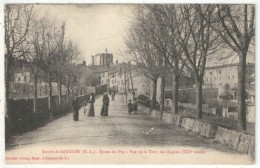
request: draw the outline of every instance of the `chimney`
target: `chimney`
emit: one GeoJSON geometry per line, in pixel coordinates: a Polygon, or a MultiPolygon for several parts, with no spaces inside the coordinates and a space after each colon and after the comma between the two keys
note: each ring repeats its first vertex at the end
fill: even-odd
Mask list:
{"type": "Polygon", "coordinates": [[[83,65],[86,66],[86,61],[83,61],[83,65]]]}
{"type": "Polygon", "coordinates": [[[116,60],[116,66],[118,64],[118,60],[116,60]]]}

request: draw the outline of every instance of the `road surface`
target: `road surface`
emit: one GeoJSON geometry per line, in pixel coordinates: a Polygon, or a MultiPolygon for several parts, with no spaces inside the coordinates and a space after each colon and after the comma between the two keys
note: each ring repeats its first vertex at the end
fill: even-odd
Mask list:
{"type": "Polygon", "coordinates": [[[6,163],[67,163],[114,164],[132,163],[143,164],[237,164],[252,164],[253,162],[248,155],[241,154],[209,139],[206,139],[192,132],[176,126],[166,124],[161,121],[152,118],[146,113],[140,110],[137,115],[127,114],[127,108],[123,95],[116,95],[115,100],[110,102],[109,111],[109,116],[100,116],[100,112],[102,104],[100,97],[95,101],[95,117],[90,117],[84,116],[84,106],[79,113],[79,121],[73,121],[71,113],[53,121],[33,131],[15,137],[15,140],[6,148],[6,163]]]}

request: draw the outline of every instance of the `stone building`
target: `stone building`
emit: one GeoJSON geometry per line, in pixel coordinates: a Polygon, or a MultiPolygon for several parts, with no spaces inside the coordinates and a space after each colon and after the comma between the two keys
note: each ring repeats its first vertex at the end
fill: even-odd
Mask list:
{"type": "MultiPolygon", "coordinates": [[[[217,66],[207,67],[205,68],[204,81],[204,87],[211,88],[218,88],[222,85],[224,85],[228,84],[232,87],[237,87],[238,81],[238,76],[239,70],[238,72],[239,64],[237,63],[233,63],[235,64],[229,64],[217,66]]],[[[254,72],[255,70],[255,64],[251,63],[248,63],[247,66],[247,73],[246,78],[247,76],[247,81],[246,85],[248,84],[249,78],[254,72]]]]}
{"type": "Polygon", "coordinates": [[[107,86],[107,90],[112,90],[117,92],[118,93],[125,93],[126,89],[130,94],[133,91],[135,91],[136,95],[141,94],[145,94],[147,91],[147,89],[150,89],[147,85],[148,82],[150,87],[150,81],[146,79],[146,77],[141,73],[137,70],[136,65],[135,65],[128,63],[118,63],[116,60],[116,64],[108,68],[102,72],[101,73],[101,85],[105,85],[107,86]]]}
{"type": "Polygon", "coordinates": [[[99,53],[93,56],[91,56],[92,58],[92,65],[95,66],[111,66],[113,63],[113,54],[111,53],[107,53],[107,48],[105,53],[99,53]]]}

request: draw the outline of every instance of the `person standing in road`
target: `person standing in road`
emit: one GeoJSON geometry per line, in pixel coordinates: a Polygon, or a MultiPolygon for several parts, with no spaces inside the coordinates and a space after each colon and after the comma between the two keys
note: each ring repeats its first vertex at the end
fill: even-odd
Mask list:
{"type": "Polygon", "coordinates": [[[110,102],[109,97],[107,93],[104,93],[102,103],[103,101],[103,105],[101,111],[101,115],[104,116],[108,116],[108,110],[109,104],[110,102]]]}
{"type": "Polygon", "coordinates": [[[130,115],[133,111],[133,106],[131,100],[129,98],[128,103],[128,112],[130,115]]]}
{"type": "Polygon", "coordinates": [[[135,96],[135,91],[132,91],[132,95],[134,99],[135,96]]]}
{"type": "Polygon", "coordinates": [[[114,101],[115,95],[116,94],[115,91],[112,93],[112,101],[114,101]]]}
{"type": "Polygon", "coordinates": [[[80,107],[77,96],[75,96],[75,98],[72,103],[73,113],[73,119],[74,121],[78,121],[80,107]]]}
{"type": "Polygon", "coordinates": [[[134,114],[137,114],[137,98],[135,96],[133,99],[133,110],[134,114]]]}
{"type": "Polygon", "coordinates": [[[94,117],[95,115],[94,107],[95,99],[94,94],[92,93],[90,94],[89,105],[88,116],[90,117],[94,117]]]}

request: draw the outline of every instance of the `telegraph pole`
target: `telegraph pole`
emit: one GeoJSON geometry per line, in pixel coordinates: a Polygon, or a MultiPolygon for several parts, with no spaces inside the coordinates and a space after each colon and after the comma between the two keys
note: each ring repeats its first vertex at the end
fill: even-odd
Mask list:
{"type": "Polygon", "coordinates": [[[133,84],[131,72],[130,63],[130,61],[128,65],[129,65],[129,71],[131,83],[132,89],[132,93],[133,91],[133,84]]]}
{"type": "Polygon", "coordinates": [[[126,88],[127,90],[126,83],[126,72],[125,61],[124,63],[124,73],[125,87],[125,92],[126,102],[127,104],[127,91],[126,88]]]}

